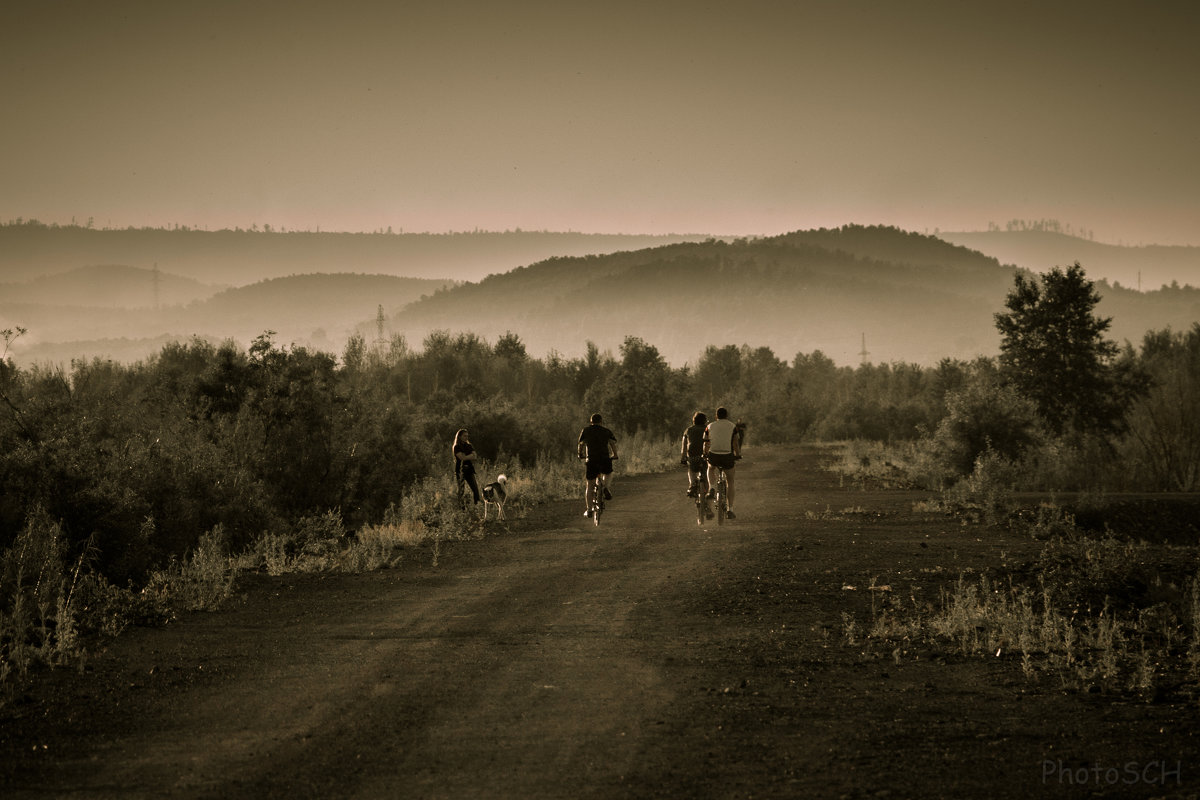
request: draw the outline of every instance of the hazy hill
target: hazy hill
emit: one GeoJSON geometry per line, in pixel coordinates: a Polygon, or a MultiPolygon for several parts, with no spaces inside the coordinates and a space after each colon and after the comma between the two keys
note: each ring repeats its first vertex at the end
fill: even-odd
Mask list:
{"type": "MultiPolygon", "coordinates": [[[[582,355],[588,340],[615,352],[627,334],[643,337],[677,365],[694,361],[708,344],[766,345],[785,359],[820,349],[841,364],[858,364],[864,344],[871,362],[911,361],[928,365],[946,357],[966,358],[997,353],[998,339],[993,320],[1011,286],[1014,268],[998,258],[940,239],[883,227],[845,226],[766,238],[685,242],[586,256],[558,255],[467,283],[348,272],[304,274],[261,280],[221,291],[161,268],[158,274],[160,307],[153,308],[153,272],[124,266],[77,269],[43,279],[0,286],[0,328],[20,326],[28,329],[11,351],[17,362],[65,362],[77,357],[140,358],[158,351],[165,337],[233,338],[245,344],[267,329],[275,330],[277,342],[305,344],[339,354],[352,330],[374,339],[379,305],[387,318],[384,335],[401,334],[418,347],[431,330],[472,331],[492,341],[509,330],[521,336],[531,354],[582,355]],[[203,300],[167,305],[168,292],[215,292],[203,300]]],[[[1200,289],[1176,287],[1141,293],[1101,283],[1101,313],[1113,317],[1112,338],[1139,342],[1147,329],[1186,328],[1200,319],[1200,289]]],[[[446,244],[471,249],[482,241],[519,242],[521,234],[478,234],[446,238],[446,244]]],[[[1069,258],[1037,257],[1052,266],[1080,261],[1091,279],[1106,278],[1092,268],[1097,251],[1076,250],[1069,258]]],[[[357,244],[399,238],[330,234],[334,242],[357,244]]],[[[289,241],[290,234],[242,233],[247,242],[289,241]]],[[[1048,233],[1075,247],[1085,241],[1048,233]]],[[[187,239],[195,231],[157,232],[187,239]]],[[[219,263],[225,255],[215,248],[208,257],[219,263]]],[[[80,228],[45,230],[79,234],[80,228]]]]}
{"type": "Polygon", "coordinates": [[[659,236],[512,231],[439,234],[412,234],[249,231],[244,230],[144,229],[100,230],[74,226],[51,226],[28,223],[0,225],[0,281],[23,281],[94,264],[123,264],[149,269],[154,268],[207,283],[241,286],[269,278],[308,273],[363,273],[471,281],[550,257],[604,253],[706,238],[698,235],[659,236]]]}
{"type": "Polygon", "coordinates": [[[222,288],[165,272],[122,265],[100,265],[83,267],[18,283],[0,283],[0,303],[17,303],[42,305],[144,308],[185,304],[212,296],[222,288]]]}
{"type": "Polygon", "coordinates": [[[123,360],[142,358],[161,349],[164,335],[177,339],[198,336],[215,340],[234,339],[245,345],[266,330],[276,331],[276,342],[302,344],[338,353],[357,324],[375,318],[381,305],[386,314],[453,283],[448,281],[355,274],[315,274],[272,279],[247,286],[221,291],[209,298],[184,305],[134,309],[108,307],[10,303],[0,296],[0,328],[22,326],[29,331],[14,344],[12,355],[18,363],[46,362],[67,363],[73,358],[98,356],[123,360]]]}
{"type": "MultiPolygon", "coordinates": [[[[606,256],[552,259],[436,294],[405,309],[390,320],[391,328],[416,343],[433,329],[471,330],[491,340],[509,330],[520,335],[531,353],[559,352],[570,357],[582,353],[588,340],[615,352],[626,335],[636,335],[657,346],[673,364],[693,363],[707,344],[767,345],[782,359],[819,349],[841,364],[858,364],[864,339],[870,362],[908,361],[930,365],[945,357],[968,358],[997,353],[999,340],[993,321],[1013,283],[1013,269],[986,255],[933,238],[889,228],[849,226],[834,230],[804,231],[763,239],[680,244],[606,256]]],[[[1105,287],[1101,313],[1114,316],[1113,338],[1139,341],[1147,328],[1167,326],[1183,327],[1200,318],[1200,291],[1185,289],[1167,297],[1105,287]]]]}
{"type": "Polygon", "coordinates": [[[267,328],[277,331],[279,339],[284,342],[295,340],[316,344],[322,341],[341,344],[351,330],[365,319],[374,320],[381,305],[387,315],[419,298],[456,284],[445,280],[402,278],[384,275],[334,274],[307,274],[267,280],[248,286],[225,290],[202,302],[193,304],[184,310],[183,317],[197,325],[203,324],[239,338],[253,338],[267,328]]]}
{"type": "Polygon", "coordinates": [[[1200,286],[1200,247],[1165,246],[1151,245],[1135,247],[1105,244],[1055,232],[1036,230],[941,233],[937,236],[946,241],[965,246],[997,258],[1001,263],[1016,265],[1040,274],[1056,266],[1066,267],[1078,261],[1090,277],[1096,280],[1102,279],[1133,289],[1152,290],[1173,283],[1200,286]]]}

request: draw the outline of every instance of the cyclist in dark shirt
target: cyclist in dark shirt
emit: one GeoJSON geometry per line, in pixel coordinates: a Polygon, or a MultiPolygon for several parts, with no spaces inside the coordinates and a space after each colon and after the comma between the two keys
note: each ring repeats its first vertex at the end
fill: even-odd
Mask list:
{"type": "Polygon", "coordinates": [[[605,500],[611,499],[612,495],[607,486],[607,478],[612,472],[612,461],[617,458],[616,438],[612,431],[602,425],[602,417],[598,412],[590,417],[590,424],[582,430],[578,440],[577,455],[586,462],[585,475],[585,517],[590,517],[594,492],[601,489],[605,500]]]}
{"type": "Polygon", "coordinates": [[[708,491],[707,474],[707,466],[704,456],[704,437],[708,420],[706,415],[699,410],[692,417],[692,425],[685,430],[681,443],[681,463],[688,467],[689,486],[687,492],[688,497],[695,497],[697,491],[706,495],[708,491]]]}

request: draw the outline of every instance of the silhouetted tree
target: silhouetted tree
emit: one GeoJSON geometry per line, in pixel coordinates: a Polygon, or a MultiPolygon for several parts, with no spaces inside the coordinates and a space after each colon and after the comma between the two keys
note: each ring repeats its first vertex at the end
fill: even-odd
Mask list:
{"type": "Polygon", "coordinates": [[[1078,262],[1065,271],[1055,267],[1040,280],[1018,273],[1006,301],[1007,312],[995,314],[996,325],[1001,334],[1001,367],[1004,378],[1034,403],[1050,431],[1059,435],[1069,432],[1105,435],[1121,430],[1127,410],[1136,394],[1134,377],[1124,365],[1116,365],[1117,345],[1103,337],[1112,320],[1092,313],[1101,299],[1078,262]]]}
{"type": "Polygon", "coordinates": [[[589,404],[599,409],[612,424],[628,432],[641,430],[657,434],[672,431],[682,412],[678,408],[682,398],[672,390],[671,369],[655,347],[634,336],[627,336],[621,347],[622,361],[612,377],[593,386],[587,397],[589,404]]]}

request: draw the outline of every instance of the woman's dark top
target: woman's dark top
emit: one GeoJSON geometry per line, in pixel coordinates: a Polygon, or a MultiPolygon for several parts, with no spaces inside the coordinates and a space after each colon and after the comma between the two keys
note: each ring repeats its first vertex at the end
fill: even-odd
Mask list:
{"type": "Polygon", "coordinates": [[[469,460],[464,461],[457,458],[457,454],[470,455],[475,452],[473,446],[468,443],[461,443],[454,445],[453,452],[455,455],[455,475],[464,477],[468,475],[473,475],[475,471],[474,462],[469,460]]]}

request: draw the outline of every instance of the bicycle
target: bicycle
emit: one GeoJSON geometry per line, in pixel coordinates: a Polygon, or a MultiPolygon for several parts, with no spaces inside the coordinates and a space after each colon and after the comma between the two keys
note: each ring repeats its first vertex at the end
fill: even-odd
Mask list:
{"type": "Polygon", "coordinates": [[[702,492],[697,487],[696,496],[696,505],[697,525],[703,525],[707,519],[711,518],[713,514],[708,505],[706,493],[702,492]]]}
{"type": "Polygon", "coordinates": [[[604,509],[603,488],[597,481],[597,486],[593,494],[593,498],[589,510],[594,526],[599,527],[600,519],[604,509]]]}
{"type": "Polygon", "coordinates": [[[699,468],[693,470],[693,465],[685,458],[680,462],[688,468],[690,485],[689,495],[695,498],[697,525],[703,525],[707,519],[711,519],[713,514],[708,505],[707,493],[703,488],[705,483],[704,472],[706,465],[701,460],[699,468]]]}
{"type": "MultiPolygon", "coordinates": [[[[594,485],[592,489],[592,497],[585,515],[591,519],[597,528],[599,525],[599,521],[604,509],[604,496],[607,491],[607,473],[596,475],[596,478],[591,479],[594,485]]],[[[586,456],[581,454],[580,458],[586,460],[586,456]]],[[[612,456],[612,460],[616,461],[616,456],[612,456]]]]}
{"type": "Polygon", "coordinates": [[[717,466],[717,479],[713,488],[715,511],[718,525],[723,525],[728,511],[727,505],[728,501],[728,487],[726,473],[724,468],[717,466]]]}
{"type": "MultiPolygon", "coordinates": [[[[723,525],[730,512],[728,508],[728,482],[725,468],[714,464],[717,472],[717,479],[713,487],[715,511],[718,525],[723,525]]],[[[735,455],[734,460],[740,460],[741,455],[735,455]]]]}

